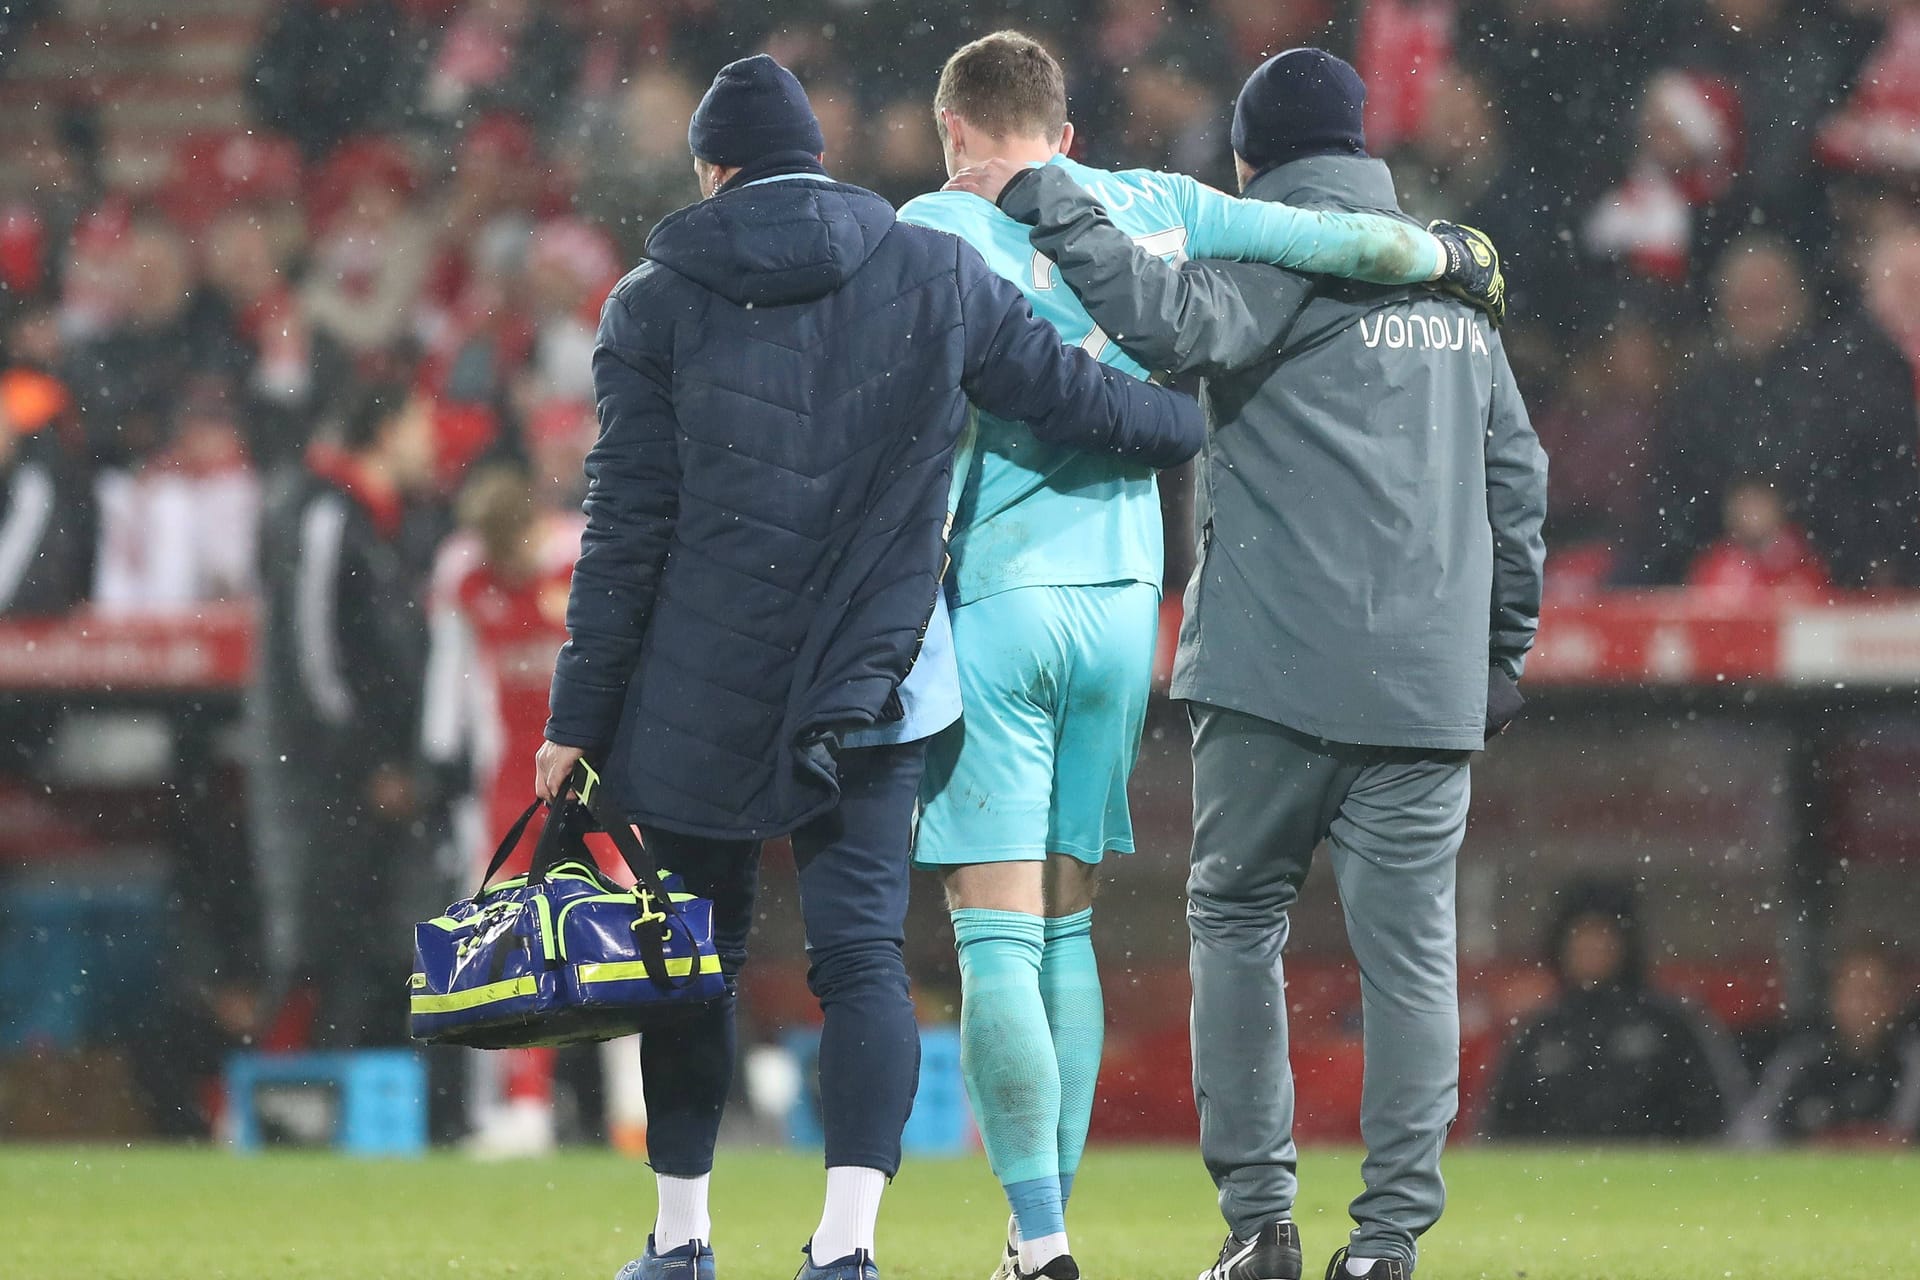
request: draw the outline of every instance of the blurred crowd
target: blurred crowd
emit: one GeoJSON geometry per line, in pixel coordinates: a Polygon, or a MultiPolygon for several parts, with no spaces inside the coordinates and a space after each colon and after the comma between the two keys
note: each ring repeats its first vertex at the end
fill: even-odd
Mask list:
{"type": "Polygon", "coordinates": [[[421,495],[444,511],[475,461],[529,456],[539,424],[569,421],[591,392],[588,356],[597,305],[661,216],[695,197],[684,139],[688,115],[714,67],[761,47],[798,69],[813,93],[834,173],[903,201],[944,179],[928,98],[939,61],[962,40],[1010,22],[1045,38],[1068,66],[1082,157],[1105,166],[1169,166],[1230,186],[1226,128],[1234,88],[1264,52],[1315,42],[1352,56],[1369,82],[1369,145],[1392,162],[1409,212],[1482,225],[1508,256],[1515,312],[1509,343],[1554,462],[1550,590],[1564,598],[1614,585],[1686,583],[1731,598],[1884,589],[1920,580],[1920,491],[1914,387],[1920,336],[1920,3],[1892,0],[1027,0],[994,4],[569,0],[290,0],[267,8],[245,93],[253,127],[186,138],[161,183],[120,190],[102,160],[98,114],[69,110],[0,209],[0,612],[51,612],[79,602],[144,610],[251,593],[260,476],[305,459],[354,383],[405,378],[430,401],[435,463],[421,495]]]}
{"type": "Polygon", "coordinates": [[[1905,1143],[1920,1141],[1920,1001],[1897,967],[1897,951],[1879,939],[1858,936],[1840,947],[1829,969],[1825,1019],[1797,1026],[1764,1019],[1732,1035],[1700,1004],[1661,988],[1650,967],[1660,945],[1644,935],[1636,888],[1630,881],[1595,878],[1564,885],[1544,951],[1556,990],[1519,1024],[1502,1050],[1478,1128],[1488,1137],[1563,1140],[1728,1140],[1750,1146],[1800,1141],[1905,1143]]]}
{"type": "MultiPolygon", "coordinates": [[[[297,836],[281,819],[303,807],[393,840],[415,839],[437,802],[529,757],[551,661],[593,416],[590,358],[599,305],[661,217],[696,198],[685,132],[701,90],[724,61],[764,48],[797,71],[811,92],[833,174],[901,202],[945,180],[930,100],[939,64],[961,42],[1009,24],[1043,38],[1067,66],[1079,156],[1094,165],[1170,167],[1231,188],[1227,125],[1236,87],[1265,53],[1316,43],[1352,58],[1367,80],[1369,146],[1391,162],[1407,211],[1482,226],[1504,251],[1513,296],[1507,343],[1552,461],[1549,592],[1563,600],[1618,586],[1683,585],[1730,600],[1808,600],[1920,585],[1920,0],[1019,0],[961,5],[915,0],[291,0],[268,6],[245,87],[249,128],[187,136],[157,182],[126,187],[106,159],[99,111],[70,107],[0,191],[0,615],[162,611],[284,592],[263,642],[265,678],[312,695],[266,731],[338,752],[329,794],[303,795],[299,776],[253,787],[258,831],[297,836]],[[339,520],[332,553],[352,559],[367,653],[339,668],[377,673],[377,687],[329,688],[296,567],[318,521],[339,520]],[[462,650],[484,650],[494,707],[462,703],[462,650]],[[352,704],[378,712],[344,735],[332,715],[352,704]],[[350,499],[344,517],[313,514],[333,492],[350,499]]],[[[1511,1048],[1485,1121],[1491,1133],[1610,1134],[1625,1114],[1651,1134],[1782,1136],[1920,1121],[1920,1058],[1882,953],[1856,948],[1835,969],[1831,1023],[1734,1056],[1648,988],[1628,910],[1604,901],[1570,917],[1552,949],[1563,995],[1511,1048]],[[1648,1089],[1654,1066],[1692,1072],[1697,1089],[1648,1089]],[[1599,1061],[1621,1082],[1614,1093],[1593,1083],[1599,1061]]],[[[369,923],[323,890],[305,909],[349,950],[369,923]]],[[[0,58],[56,8],[39,2],[0,20],[0,58]]],[[[357,1040],[367,1013],[322,1002],[309,1015],[357,1040]]],[[[236,1011],[214,1039],[259,1021],[236,1011]]]]}

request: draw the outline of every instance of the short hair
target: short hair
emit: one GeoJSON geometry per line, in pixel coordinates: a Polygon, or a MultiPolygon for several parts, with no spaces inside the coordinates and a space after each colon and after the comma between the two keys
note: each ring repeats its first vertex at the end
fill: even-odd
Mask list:
{"type": "Polygon", "coordinates": [[[488,562],[497,566],[509,562],[516,551],[526,544],[537,513],[532,481],[526,467],[512,461],[484,465],[475,470],[460,491],[456,503],[456,516],[460,526],[474,533],[488,562]]]}
{"type": "Polygon", "coordinates": [[[340,447],[351,453],[364,452],[378,443],[393,420],[401,414],[412,398],[414,388],[406,381],[384,378],[353,387],[344,395],[336,420],[336,438],[340,447]]]}
{"type": "Polygon", "coordinates": [[[1065,78],[1059,62],[1036,40],[1012,30],[1000,30],[957,49],[942,68],[934,100],[936,115],[949,110],[993,137],[1030,136],[1059,137],[1067,123],[1065,78]]]}

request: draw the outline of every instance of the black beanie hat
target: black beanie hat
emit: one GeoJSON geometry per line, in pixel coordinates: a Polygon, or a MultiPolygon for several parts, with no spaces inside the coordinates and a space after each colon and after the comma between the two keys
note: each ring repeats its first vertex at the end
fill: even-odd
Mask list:
{"type": "Polygon", "coordinates": [[[689,147],[696,157],[724,167],[742,167],[775,153],[790,152],[819,157],[825,148],[823,135],[803,88],[793,74],[766,54],[732,62],[721,69],[693,115],[689,128],[689,147]]]}
{"type": "Polygon", "coordinates": [[[1365,154],[1363,122],[1364,84],[1354,68],[1342,59],[1317,48],[1296,48],[1271,57],[1249,77],[1237,98],[1231,130],[1232,150],[1256,170],[1263,171],[1304,156],[1319,154],[1365,154]]]}

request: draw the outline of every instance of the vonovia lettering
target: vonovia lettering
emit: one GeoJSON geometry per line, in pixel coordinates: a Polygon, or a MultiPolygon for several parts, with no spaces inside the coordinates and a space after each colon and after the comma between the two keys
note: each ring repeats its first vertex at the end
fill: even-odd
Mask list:
{"type": "Polygon", "coordinates": [[[1409,349],[1459,351],[1467,350],[1484,355],[1490,354],[1477,321],[1466,316],[1446,317],[1431,315],[1383,313],[1372,316],[1371,328],[1365,316],[1359,322],[1360,335],[1365,346],[1372,350],[1382,346],[1394,350],[1409,349]]]}

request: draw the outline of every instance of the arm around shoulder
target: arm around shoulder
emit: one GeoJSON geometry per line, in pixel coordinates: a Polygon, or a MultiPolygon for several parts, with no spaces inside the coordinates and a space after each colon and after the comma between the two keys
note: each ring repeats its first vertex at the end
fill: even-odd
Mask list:
{"type": "Polygon", "coordinates": [[[1063,345],[1055,328],[1037,318],[1018,289],[992,272],[972,247],[958,241],[957,277],[964,344],[963,387],[974,404],[999,417],[1027,422],[1040,439],[1089,451],[1115,454],[1158,467],[1175,466],[1195,455],[1205,441],[1205,421],[1197,403],[1185,395],[1141,381],[1102,364],[1082,350],[1063,345]]]}
{"type": "Polygon", "coordinates": [[[1188,261],[1175,266],[1145,249],[1114,225],[1098,202],[1060,165],[1047,165],[1021,175],[1002,192],[1001,206],[1009,215],[1033,228],[1029,236],[1035,248],[1055,261],[1063,277],[1098,325],[1143,365],[1176,373],[1216,373],[1240,367],[1273,354],[1311,292],[1311,284],[1303,278],[1269,270],[1188,261]]]}
{"type": "Polygon", "coordinates": [[[1267,263],[1291,270],[1387,285],[1423,284],[1440,278],[1449,264],[1445,246],[1435,235],[1408,221],[1377,213],[1306,209],[1274,201],[1231,196],[1184,175],[1166,175],[1184,208],[1189,232],[1187,251],[1196,257],[1267,263]]]}

